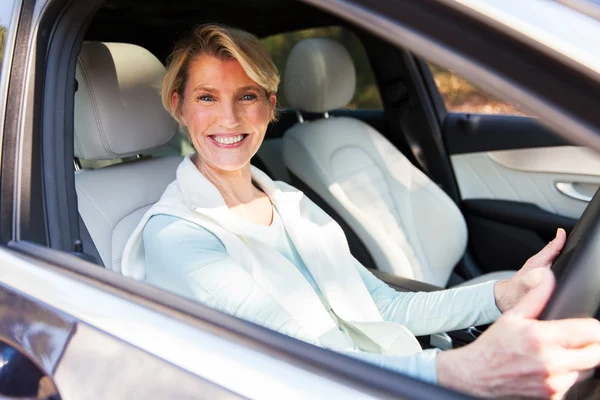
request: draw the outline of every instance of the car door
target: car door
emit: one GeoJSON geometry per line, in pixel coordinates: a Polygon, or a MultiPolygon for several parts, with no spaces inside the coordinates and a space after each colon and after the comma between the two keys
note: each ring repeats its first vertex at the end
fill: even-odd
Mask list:
{"type": "Polygon", "coordinates": [[[555,234],[557,227],[570,231],[600,185],[600,156],[595,151],[579,146],[574,146],[542,125],[534,116],[527,115],[515,105],[490,95],[453,71],[423,62],[421,66],[441,123],[443,138],[459,190],[462,208],[469,228],[469,249],[479,267],[486,272],[507,269],[517,269],[533,254],[541,249],[555,234]]]}

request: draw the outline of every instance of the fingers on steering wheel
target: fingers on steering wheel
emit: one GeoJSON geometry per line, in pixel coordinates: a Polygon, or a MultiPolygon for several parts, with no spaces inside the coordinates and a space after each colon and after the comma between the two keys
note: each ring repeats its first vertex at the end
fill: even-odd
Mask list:
{"type": "Polygon", "coordinates": [[[551,241],[538,253],[534,256],[536,264],[545,265],[553,262],[558,255],[562,249],[566,241],[566,232],[560,227],[557,231],[556,237],[551,241]]]}
{"type": "Polygon", "coordinates": [[[590,370],[596,367],[600,364],[600,344],[594,344],[585,347],[568,349],[555,349],[552,353],[552,358],[547,360],[549,372],[554,374],[567,373],[574,371],[582,372],[590,370]]]}
{"type": "Polygon", "coordinates": [[[539,321],[544,325],[540,331],[544,342],[548,343],[553,342],[561,346],[568,348],[579,348],[590,345],[600,344],[600,323],[597,319],[588,318],[586,319],[566,319],[550,321],[539,321]]]}

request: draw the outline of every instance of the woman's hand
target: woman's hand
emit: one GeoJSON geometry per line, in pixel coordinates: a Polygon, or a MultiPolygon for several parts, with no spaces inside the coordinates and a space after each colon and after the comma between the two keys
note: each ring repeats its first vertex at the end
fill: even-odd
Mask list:
{"type": "Polygon", "coordinates": [[[498,281],[494,288],[496,303],[500,311],[504,313],[513,307],[532,289],[538,286],[543,273],[551,268],[552,264],[564,245],[566,240],[566,232],[562,229],[558,229],[555,238],[550,242],[539,252],[530,258],[516,274],[510,279],[498,281]]]}
{"type": "Polygon", "coordinates": [[[600,322],[595,319],[571,319],[551,321],[539,321],[535,320],[544,308],[554,288],[555,283],[554,276],[548,269],[544,268],[537,278],[539,284],[527,293],[518,304],[502,316],[474,342],[462,348],[439,353],[436,362],[438,384],[484,397],[518,396],[560,399],[575,382],[589,377],[593,368],[600,364],[600,322]]]}

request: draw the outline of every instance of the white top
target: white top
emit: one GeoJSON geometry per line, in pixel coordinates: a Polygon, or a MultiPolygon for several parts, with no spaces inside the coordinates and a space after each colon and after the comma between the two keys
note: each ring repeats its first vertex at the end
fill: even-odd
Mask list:
{"type": "MultiPolygon", "coordinates": [[[[258,288],[254,286],[231,258],[218,238],[204,228],[172,216],[160,215],[154,217],[145,225],[144,238],[148,282],[237,316],[314,344],[314,340],[292,321],[288,320],[270,298],[258,288]],[[187,243],[196,250],[190,253],[187,243]]],[[[358,271],[386,320],[408,322],[413,316],[422,322],[433,321],[442,313],[444,320],[451,320],[465,327],[493,322],[500,314],[495,304],[493,289],[495,281],[462,288],[429,293],[407,293],[397,292],[378,279],[361,265],[358,271]]],[[[274,248],[296,266],[317,294],[333,320],[354,350],[346,354],[394,371],[408,374],[429,382],[436,382],[435,355],[438,350],[429,350],[407,357],[396,357],[370,353],[359,348],[354,341],[347,325],[334,312],[301,258],[286,232],[278,212],[274,211],[271,227],[248,222],[244,227],[245,239],[250,242],[259,241],[274,248]]],[[[415,323],[409,324],[417,336],[435,332],[423,332],[415,323]]]]}
{"type": "Polygon", "coordinates": [[[168,187],[160,201],[145,214],[127,243],[123,256],[122,271],[124,275],[144,280],[222,311],[310,343],[366,360],[381,366],[435,382],[435,350],[422,350],[415,336],[455,330],[494,321],[500,314],[495,304],[493,289],[495,282],[430,293],[405,293],[397,292],[375,277],[352,257],[342,230],[336,222],[296,189],[282,182],[274,182],[259,170],[252,168],[252,178],[270,198],[284,227],[285,236],[274,234],[275,242],[282,239],[288,242],[291,256],[264,242],[270,235],[268,228],[243,220],[231,213],[220,193],[197,169],[187,156],[177,169],[177,180],[168,187]]]}

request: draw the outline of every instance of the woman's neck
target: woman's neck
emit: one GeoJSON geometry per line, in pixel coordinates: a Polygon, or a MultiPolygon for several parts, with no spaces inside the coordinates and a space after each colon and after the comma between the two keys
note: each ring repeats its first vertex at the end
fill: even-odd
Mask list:
{"type": "Polygon", "coordinates": [[[235,207],[239,205],[250,203],[263,194],[253,185],[251,175],[250,162],[240,169],[233,171],[226,171],[218,169],[211,165],[201,161],[197,155],[194,162],[197,168],[220,192],[229,208],[235,207]]]}

